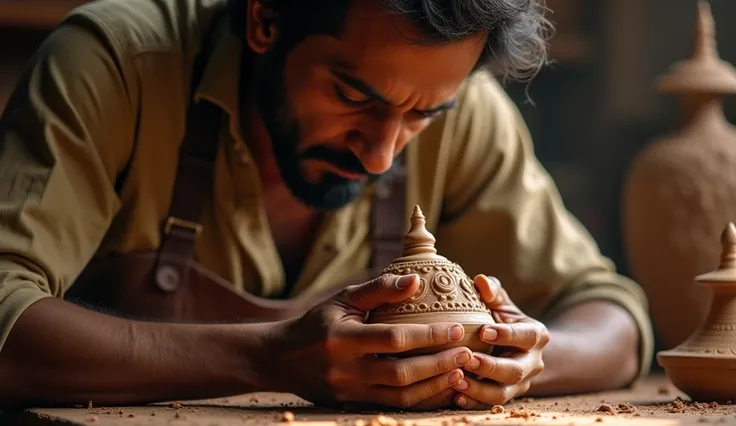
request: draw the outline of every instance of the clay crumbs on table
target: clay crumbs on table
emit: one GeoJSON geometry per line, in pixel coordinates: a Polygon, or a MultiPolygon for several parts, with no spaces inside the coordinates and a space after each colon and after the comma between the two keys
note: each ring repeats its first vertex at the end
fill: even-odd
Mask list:
{"type": "Polygon", "coordinates": [[[595,411],[605,413],[612,415],[623,414],[637,414],[637,408],[629,402],[622,402],[616,406],[606,403],[600,404],[595,411]]]}
{"type": "Polygon", "coordinates": [[[282,418],[283,421],[289,423],[293,422],[295,420],[295,416],[292,412],[288,411],[287,411],[283,413],[282,418]]]}
{"type": "Polygon", "coordinates": [[[678,397],[672,402],[664,406],[665,410],[670,413],[685,414],[711,414],[715,413],[728,414],[736,414],[736,406],[733,405],[731,401],[727,401],[724,405],[717,402],[704,402],[686,401],[678,397]]]}
{"type": "Polygon", "coordinates": [[[539,413],[534,411],[528,411],[524,409],[510,409],[507,418],[519,418],[528,419],[534,417],[539,417],[539,413]]]}

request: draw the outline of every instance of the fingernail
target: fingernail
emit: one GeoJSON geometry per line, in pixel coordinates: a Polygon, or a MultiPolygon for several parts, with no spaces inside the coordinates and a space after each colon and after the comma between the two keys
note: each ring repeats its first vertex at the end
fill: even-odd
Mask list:
{"type": "Polygon", "coordinates": [[[470,370],[475,370],[479,368],[480,366],[480,362],[478,358],[473,357],[464,367],[470,370]]]}
{"type": "Polygon", "coordinates": [[[470,356],[466,351],[455,356],[455,361],[458,366],[462,366],[466,365],[470,360],[471,362],[470,356]]]}
{"type": "Polygon", "coordinates": [[[457,401],[459,405],[464,406],[467,404],[467,399],[465,397],[461,396],[459,396],[457,401]]]}
{"type": "Polygon", "coordinates": [[[410,275],[402,276],[403,277],[399,278],[396,284],[398,288],[402,289],[408,287],[413,284],[414,280],[416,277],[415,273],[410,275]]]}
{"type": "Polygon", "coordinates": [[[490,328],[485,328],[482,335],[483,340],[487,341],[491,341],[495,340],[498,336],[498,332],[494,329],[490,328]]]}
{"type": "Polygon", "coordinates": [[[462,379],[462,374],[458,372],[453,372],[448,378],[448,382],[450,385],[454,385],[461,381],[462,379]]]}
{"type": "Polygon", "coordinates": [[[467,389],[468,388],[468,384],[467,381],[463,380],[459,380],[461,381],[459,382],[453,386],[454,389],[462,391],[467,389]]]}
{"type": "Polygon", "coordinates": [[[458,325],[454,325],[456,326],[451,327],[448,332],[448,339],[452,341],[459,340],[463,337],[464,333],[464,331],[462,327],[458,325]]]}

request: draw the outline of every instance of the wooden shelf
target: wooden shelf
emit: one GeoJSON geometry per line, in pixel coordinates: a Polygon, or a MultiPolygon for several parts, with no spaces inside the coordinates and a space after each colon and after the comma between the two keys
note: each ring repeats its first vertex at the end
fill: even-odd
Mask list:
{"type": "Polygon", "coordinates": [[[0,26],[45,29],[50,29],[57,25],[73,8],[89,1],[90,0],[0,0],[0,26]]]}

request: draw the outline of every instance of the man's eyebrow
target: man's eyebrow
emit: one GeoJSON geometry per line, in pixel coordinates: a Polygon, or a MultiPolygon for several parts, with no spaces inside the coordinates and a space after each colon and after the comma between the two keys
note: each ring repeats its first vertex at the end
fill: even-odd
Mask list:
{"type": "MultiPolygon", "coordinates": [[[[368,84],[359,78],[333,69],[333,74],[345,84],[351,87],[365,95],[383,103],[389,105],[393,104],[368,84]]],[[[425,115],[432,115],[442,111],[447,110],[455,106],[456,100],[452,99],[433,108],[425,109],[415,109],[416,112],[425,115]]]]}
{"type": "Polygon", "coordinates": [[[333,74],[345,84],[350,86],[356,90],[367,96],[386,104],[392,104],[385,97],[381,95],[374,89],[364,81],[358,78],[342,72],[334,70],[333,74]]]}

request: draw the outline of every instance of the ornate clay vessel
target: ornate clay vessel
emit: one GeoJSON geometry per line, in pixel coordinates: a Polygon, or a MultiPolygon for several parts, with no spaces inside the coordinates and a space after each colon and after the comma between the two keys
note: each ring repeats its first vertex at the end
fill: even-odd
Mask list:
{"type": "Polygon", "coordinates": [[[658,362],[665,370],[672,383],[693,400],[706,401],[717,401],[736,400],[736,226],[729,222],[721,237],[722,252],[719,268],[696,277],[697,282],[712,289],[713,296],[707,318],[703,326],[685,341],[674,349],[657,353],[658,362]]]}
{"type": "Polygon", "coordinates": [[[659,81],[658,87],[661,92],[679,95],[685,118],[680,129],[673,134],[653,142],[634,160],[624,186],[623,203],[623,225],[625,249],[632,275],[641,284],[649,299],[652,317],[664,348],[672,348],[692,334],[705,320],[711,299],[709,289],[690,285],[692,277],[717,267],[718,252],[711,242],[718,238],[724,224],[736,217],[736,129],[724,118],[721,96],[736,93],[736,68],[719,58],[714,37],[714,23],[708,3],[701,0],[698,7],[691,58],[676,64],[659,81]]]}
{"type": "Polygon", "coordinates": [[[411,220],[411,226],[403,241],[404,248],[401,256],[383,270],[382,274],[404,275],[417,274],[420,278],[420,286],[413,296],[401,303],[381,306],[369,313],[368,322],[393,324],[404,323],[426,324],[436,322],[458,322],[464,325],[465,333],[464,338],[456,343],[404,352],[400,356],[409,356],[434,353],[453,347],[465,346],[473,351],[489,353],[493,346],[479,340],[480,327],[494,322],[491,312],[481,300],[471,278],[467,276],[460,266],[437,254],[434,245],[436,241],[433,235],[427,231],[425,219],[419,206],[415,206],[411,220]]]}

